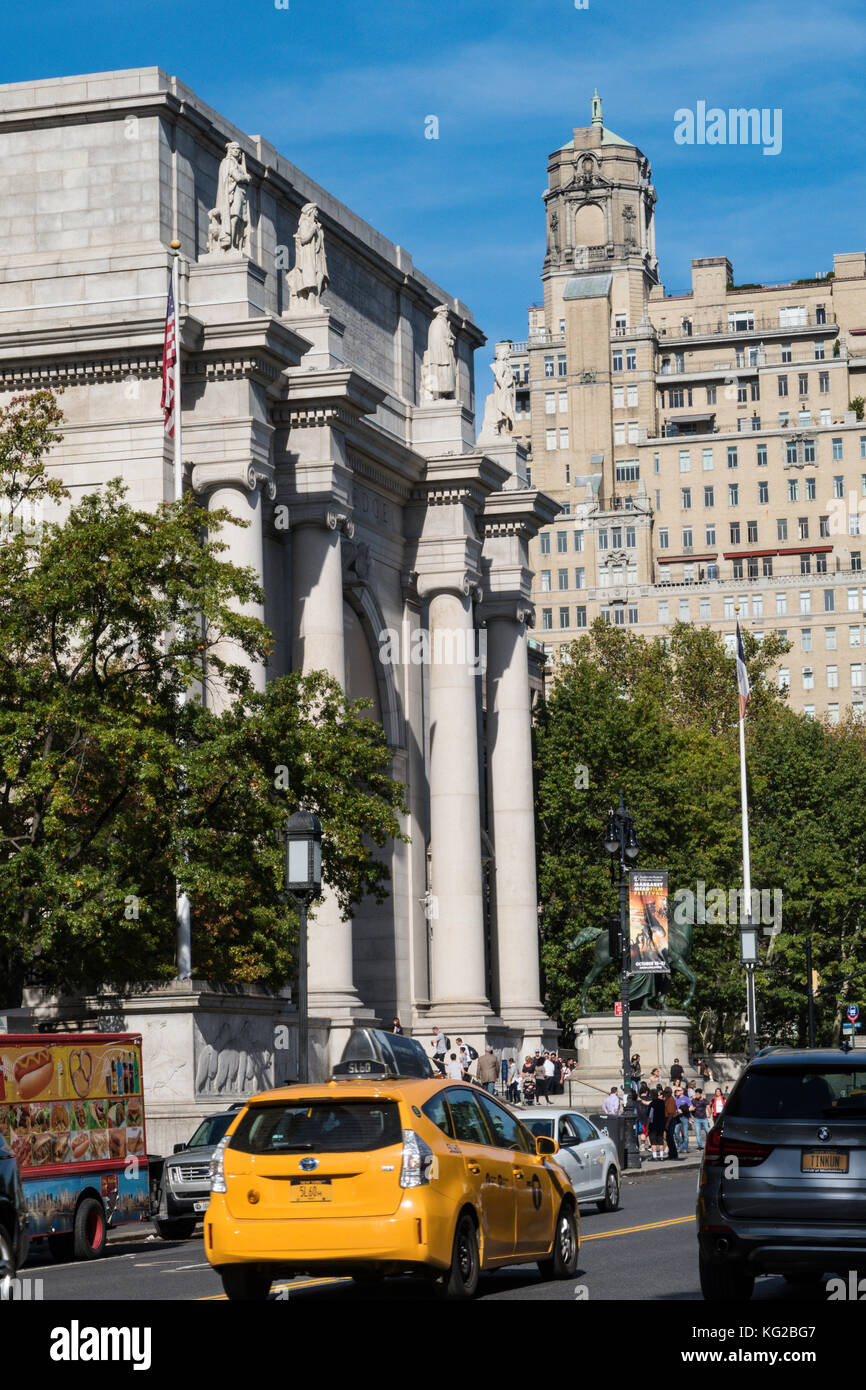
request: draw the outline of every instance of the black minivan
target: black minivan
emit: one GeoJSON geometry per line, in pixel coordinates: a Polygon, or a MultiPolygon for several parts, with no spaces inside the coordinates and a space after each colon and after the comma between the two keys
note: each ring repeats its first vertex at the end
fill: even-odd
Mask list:
{"type": "Polygon", "coordinates": [[[826,1272],[843,1276],[866,1269],[866,1053],[860,1051],[771,1048],[754,1058],[739,1078],[706,1143],[699,1182],[697,1213],[701,1289],[705,1299],[726,1301],[750,1299],[757,1273],[780,1273],[793,1283],[820,1282],[826,1272]]]}

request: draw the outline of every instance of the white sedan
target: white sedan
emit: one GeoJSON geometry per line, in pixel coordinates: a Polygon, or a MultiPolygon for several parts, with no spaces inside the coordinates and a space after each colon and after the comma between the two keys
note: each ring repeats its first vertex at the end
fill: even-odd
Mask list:
{"type": "Polygon", "coordinates": [[[609,1138],[604,1137],[586,1117],[578,1112],[553,1110],[541,1113],[533,1107],[513,1107],[522,1122],[534,1135],[552,1137],[560,1144],[556,1160],[566,1172],[581,1203],[595,1201],[601,1211],[616,1211],[620,1202],[620,1171],[615,1143],[609,1138]]]}

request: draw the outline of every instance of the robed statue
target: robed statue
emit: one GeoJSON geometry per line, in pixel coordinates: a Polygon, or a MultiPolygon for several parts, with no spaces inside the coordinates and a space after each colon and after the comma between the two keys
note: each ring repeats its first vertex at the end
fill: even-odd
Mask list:
{"type": "Polygon", "coordinates": [[[247,188],[250,182],[250,176],[246,168],[244,153],[237,142],[228,142],[226,152],[219,168],[216,205],[209,211],[208,252],[218,251],[247,253],[250,220],[247,188]]]}
{"type": "Polygon", "coordinates": [[[329,282],[324,243],[324,233],[318,218],[318,208],[313,202],[305,204],[300,213],[298,229],[294,237],[295,263],[288,275],[288,283],[291,295],[296,304],[314,308],[318,306],[321,295],[329,282]]]}
{"type": "Polygon", "coordinates": [[[429,402],[445,398],[453,398],[456,390],[456,379],[455,338],[450,324],[447,305],[439,305],[435,310],[430,327],[427,346],[421,365],[421,402],[429,402]]]}
{"type": "Polygon", "coordinates": [[[515,377],[510,361],[511,342],[505,341],[496,344],[494,361],[491,365],[494,379],[494,389],[486,399],[482,426],[479,442],[491,442],[513,434],[515,413],[515,377]]]}

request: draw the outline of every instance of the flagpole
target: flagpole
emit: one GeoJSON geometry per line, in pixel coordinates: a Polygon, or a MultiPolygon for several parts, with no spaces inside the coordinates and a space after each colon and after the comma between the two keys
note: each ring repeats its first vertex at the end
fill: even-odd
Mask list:
{"type": "MultiPolygon", "coordinates": [[[[179,255],[181,243],[176,239],[171,242],[172,258],[171,278],[175,320],[174,329],[175,350],[173,372],[174,426],[174,500],[180,502],[183,496],[181,369],[181,354],[179,316],[179,255]]],[[[176,882],[176,951],[177,979],[186,980],[191,979],[191,919],[189,898],[181,884],[176,882]]],[[[178,698],[181,706],[186,702],[183,690],[178,698]]]]}
{"type": "MultiPolygon", "coordinates": [[[[750,841],[744,728],[745,722],[746,701],[748,697],[748,682],[746,673],[746,696],[742,690],[738,671],[738,684],[740,708],[739,729],[739,745],[743,877],[743,903],[741,911],[741,922],[745,911],[745,925],[748,929],[753,925],[752,920],[750,841]]],[[[746,1005],[748,1040],[748,1055],[751,1060],[756,1050],[756,1005],[753,964],[746,964],[746,1005]]],[[[739,621],[737,621],[738,662],[739,661],[740,641],[739,621]]],[[[736,608],[739,615],[739,603],[736,608]]]]}

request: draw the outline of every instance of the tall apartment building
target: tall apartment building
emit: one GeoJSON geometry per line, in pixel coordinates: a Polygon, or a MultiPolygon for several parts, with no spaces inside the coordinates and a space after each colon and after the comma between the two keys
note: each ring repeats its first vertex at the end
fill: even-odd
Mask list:
{"type": "Polygon", "coordinates": [[[758,637],[781,630],[793,645],[777,671],[794,709],[836,720],[849,705],[863,711],[866,614],[866,423],[849,404],[866,393],[866,253],[837,254],[830,272],[787,284],[735,286],[732,265],[725,256],[693,259],[691,293],[669,296],[659,278],[654,219],[656,198],[649,163],[639,148],[605,128],[599,96],[592,102],[592,123],[550,156],[546,194],[547,248],[542,271],[544,302],[529,309],[529,340],[513,344],[512,363],[517,381],[516,432],[529,451],[532,484],[561,502],[562,512],[530,545],[537,627],[533,634],[552,653],[600,616],[648,636],[662,635],[676,619],[712,626],[733,646],[736,616],[758,637]]]}

